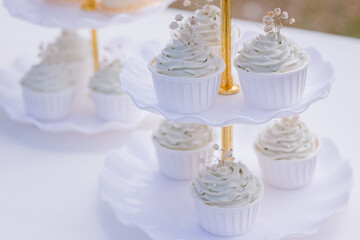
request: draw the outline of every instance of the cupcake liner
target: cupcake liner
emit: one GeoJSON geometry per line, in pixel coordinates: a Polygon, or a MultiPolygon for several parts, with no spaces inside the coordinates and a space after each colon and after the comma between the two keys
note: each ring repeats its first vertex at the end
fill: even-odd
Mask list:
{"type": "Polygon", "coordinates": [[[221,75],[225,68],[225,63],[221,60],[221,64],[218,71],[210,75],[198,78],[172,77],[157,73],[149,63],[149,68],[152,74],[154,86],[159,106],[165,110],[176,113],[183,114],[189,114],[202,112],[210,108],[214,105],[221,81],[221,75]]]}
{"type": "Polygon", "coordinates": [[[310,183],[313,178],[318,154],[320,147],[319,144],[315,153],[308,157],[303,159],[291,160],[275,160],[265,156],[254,147],[257,155],[260,167],[264,180],[275,187],[287,189],[293,189],[302,187],[310,183]]]}
{"type": "Polygon", "coordinates": [[[234,65],[238,73],[241,87],[245,100],[250,104],[256,107],[264,109],[274,110],[292,106],[300,102],[303,95],[306,82],[307,69],[310,59],[308,55],[308,62],[300,68],[290,72],[270,74],[264,74],[248,72],[240,68],[235,63],[234,65]]]}
{"type": "Polygon", "coordinates": [[[98,117],[104,120],[108,121],[112,121],[129,122],[140,116],[141,110],[138,109],[127,94],[105,94],[97,91],[91,90],[91,94],[92,98],[98,117]]]}
{"type": "Polygon", "coordinates": [[[213,151],[213,143],[210,143],[206,146],[198,149],[190,150],[180,150],[170,149],[165,147],[161,145],[155,140],[153,140],[156,149],[160,170],[165,176],[178,180],[190,180],[194,178],[198,174],[199,168],[199,161],[203,159],[210,159],[212,155],[213,151]]]}
{"type": "Polygon", "coordinates": [[[27,113],[36,118],[44,120],[58,120],[64,118],[69,115],[72,109],[73,104],[75,96],[76,88],[74,87],[63,91],[57,92],[43,92],[35,91],[23,86],[22,89],[24,101],[27,113]]]}
{"type": "MultiPolygon", "coordinates": [[[[232,38],[231,45],[231,62],[234,62],[235,58],[237,54],[237,50],[239,45],[240,44],[242,35],[240,30],[238,26],[234,26],[237,28],[238,35],[233,39],[232,38]]],[[[221,44],[218,45],[210,46],[209,47],[216,56],[222,57],[221,52],[221,44]]]]}
{"type": "Polygon", "coordinates": [[[247,205],[242,207],[232,208],[223,208],[215,206],[210,206],[203,203],[199,198],[195,196],[193,190],[191,192],[200,225],[207,231],[212,234],[219,236],[225,237],[229,237],[239,235],[244,233],[250,230],[253,226],[256,219],[258,207],[263,194],[263,191],[255,201],[247,205]]]}

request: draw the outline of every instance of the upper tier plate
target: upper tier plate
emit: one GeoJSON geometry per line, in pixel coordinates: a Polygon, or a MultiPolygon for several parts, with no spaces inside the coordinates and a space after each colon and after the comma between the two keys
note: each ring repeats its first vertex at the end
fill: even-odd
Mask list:
{"type": "MultiPolygon", "coordinates": [[[[144,52],[148,53],[146,57],[142,58],[141,57],[130,59],[125,66],[121,76],[121,83],[122,89],[130,95],[134,102],[139,108],[164,115],[167,118],[174,121],[183,122],[202,123],[213,126],[224,126],[234,124],[257,124],[264,123],[276,117],[285,117],[300,113],[304,111],[313,103],[328,96],[334,79],[334,71],[331,63],[324,61],[320,53],[315,48],[309,48],[304,50],[310,55],[311,59],[308,69],[308,75],[303,97],[302,101],[296,105],[288,108],[277,110],[264,110],[253,107],[245,102],[241,93],[229,96],[225,96],[219,95],[214,106],[210,109],[201,113],[184,115],[171,112],[162,109],[158,104],[154,88],[151,74],[148,68],[148,62],[144,59],[149,59],[149,53],[153,53],[152,49],[144,52]]],[[[158,45],[152,47],[158,49],[158,45]]]]}
{"type": "Polygon", "coordinates": [[[141,114],[137,120],[129,123],[124,123],[116,121],[103,121],[97,117],[90,95],[84,89],[77,94],[73,109],[71,113],[67,118],[57,121],[45,121],[37,119],[27,114],[24,104],[22,94],[21,87],[19,82],[26,72],[34,62],[32,58],[23,57],[17,60],[11,69],[4,70],[0,70],[0,106],[11,119],[17,122],[34,125],[40,129],[52,132],[66,132],[73,131],[85,134],[95,134],[108,131],[127,131],[137,127],[150,116],[149,112],[141,111],[141,114]]]}
{"type": "MultiPolygon", "coordinates": [[[[160,172],[150,132],[139,131],[130,136],[122,148],[109,154],[100,175],[100,192],[102,199],[108,203],[119,221],[123,224],[140,228],[153,240],[247,240],[279,240],[294,234],[311,234],[317,231],[331,215],[344,209],[349,200],[352,187],[352,170],[349,162],[342,158],[333,142],[328,139],[322,139],[322,146],[320,151],[313,181],[306,187],[294,190],[281,190],[265,184],[265,191],[259,205],[257,218],[253,229],[246,234],[236,237],[224,238],[211,235],[201,228],[197,220],[196,214],[190,194],[191,181],[177,181],[167,178],[160,172]]],[[[241,152],[244,162],[255,175],[259,175],[260,169],[250,146],[241,152]]]]}
{"type": "Polygon", "coordinates": [[[63,3],[59,4],[53,3],[48,3],[43,0],[4,0],[4,4],[12,16],[28,21],[32,23],[47,27],[59,27],[65,29],[92,28],[98,28],[107,26],[113,24],[127,22],[161,11],[167,8],[174,0],[154,0],[154,4],[148,6],[135,12],[123,13],[108,13],[93,11],[85,11],[81,9],[81,3],[63,3]]]}

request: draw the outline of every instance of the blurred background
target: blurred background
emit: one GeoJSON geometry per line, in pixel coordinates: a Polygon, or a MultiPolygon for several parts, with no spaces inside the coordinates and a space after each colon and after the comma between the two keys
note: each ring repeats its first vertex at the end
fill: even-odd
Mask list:
{"type": "MultiPolygon", "coordinates": [[[[259,22],[266,13],[274,8],[278,7],[289,12],[289,16],[296,18],[296,23],[294,27],[348,36],[360,38],[360,0],[232,0],[232,14],[234,18],[238,18],[246,20],[255,21],[259,22]]],[[[183,0],[178,0],[170,6],[170,7],[191,10],[197,9],[196,8],[195,4],[185,8],[183,5],[183,0]]],[[[220,0],[215,0],[213,3],[219,5],[220,0]]]]}

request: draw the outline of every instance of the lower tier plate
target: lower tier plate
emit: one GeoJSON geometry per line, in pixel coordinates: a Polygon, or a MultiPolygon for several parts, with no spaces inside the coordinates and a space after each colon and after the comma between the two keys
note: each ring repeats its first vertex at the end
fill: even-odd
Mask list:
{"type": "MultiPolygon", "coordinates": [[[[138,131],[132,135],[121,149],[112,152],[108,155],[100,177],[100,193],[103,200],[108,203],[121,223],[131,226],[136,226],[145,232],[153,240],[212,240],[223,239],[210,234],[201,228],[197,221],[196,214],[190,194],[191,182],[171,180],[160,173],[158,167],[155,150],[151,140],[151,132],[138,131]]],[[[322,147],[318,157],[318,161],[313,182],[304,188],[293,190],[281,190],[265,184],[265,194],[259,205],[258,216],[253,229],[244,235],[227,239],[231,240],[254,239],[266,239],[277,240],[295,234],[311,234],[317,231],[332,214],[343,210],[348,203],[352,186],[352,169],[348,162],[341,157],[334,143],[328,139],[322,139],[322,147]]],[[[254,154],[250,148],[245,152],[241,152],[242,156],[246,156],[243,161],[252,170],[255,175],[260,176],[260,171],[254,154]]]]}
{"type": "Polygon", "coordinates": [[[78,92],[75,100],[74,107],[70,115],[64,119],[57,121],[46,121],[37,119],[27,114],[21,91],[20,81],[25,74],[34,62],[34,59],[27,57],[20,57],[10,69],[0,70],[0,106],[11,119],[17,122],[33,125],[42,130],[52,132],[79,132],[85,134],[95,134],[108,131],[127,131],[135,128],[149,117],[151,114],[146,111],[142,111],[139,117],[134,121],[126,123],[115,121],[105,121],[98,118],[95,111],[89,91],[82,89],[78,92]]]}

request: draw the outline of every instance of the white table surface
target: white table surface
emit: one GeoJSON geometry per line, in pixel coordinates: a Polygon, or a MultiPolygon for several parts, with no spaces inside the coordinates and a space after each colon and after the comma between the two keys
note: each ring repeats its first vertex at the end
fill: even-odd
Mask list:
{"type": "MultiPolygon", "coordinates": [[[[108,206],[100,200],[98,185],[98,175],[102,167],[107,153],[112,149],[119,148],[131,132],[111,132],[97,135],[87,136],[75,133],[54,134],[41,131],[32,126],[27,126],[13,122],[0,110],[0,239],[13,240],[32,240],[49,239],[53,240],[76,239],[97,240],[102,239],[147,240],[146,235],[134,228],[124,227],[119,224],[108,206]]],[[[354,186],[350,202],[346,210],[331,217],[318,232],[310,236],[291,237],[287,239],[328,240],[342,239],[353,240],[360,240],[360,230],[358,223],[360,216],[360,161],[358,152],[360,131],[360,78],[358,73],[360,69],[360,39],[356,39],[294,29],[289,29],[285,32],[304,47],[314,46],[328,59],[332,61],[336,74],[336,80],[331,93],[327,99],[311,106],[307,112],[302,115],[303,120],[321,137],[329,137],[336,143],[342,155],[351,162],[354,172],[354,186]]],[[[58,30],[41,28],[11,17],[1,5],[0,10],[0,69],[8,68],[17,57],[25,54],[36,55],[39,42],[46,42],[54,38],[58,30]]],[[[170,10],[163,14],[123,26],[110,27],[99,31],[99,39],[103,43],[123,34],[139,43],[151,40],[168,39],[168,26],[176,11],[170,10]]],[[[234,130],[235,134],[235,148],[249,147],[253,137],[259,129],[259,126],[236,126],[234,130]]],[[[237,21],[243,30],[259,31],[254,23],[241,21],[237,21]]],[[[154,129],[160,117],[154,117],[141,126],[141,129],[154,129]]]]}

